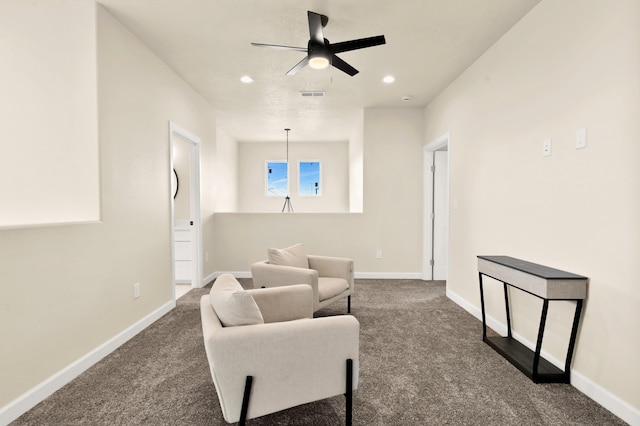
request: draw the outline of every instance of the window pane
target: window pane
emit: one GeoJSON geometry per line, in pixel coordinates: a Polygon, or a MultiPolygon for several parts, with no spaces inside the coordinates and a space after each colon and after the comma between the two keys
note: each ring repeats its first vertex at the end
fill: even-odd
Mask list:
{"type": "Polygon", "coordinates": [[[267,196],[288,196],[288,164],[285,162],[267,162],[266,173],[267,177],[266,193],[267,196]]]}
{"type": "Polygon", "coordinates": [[[321,188],[321,163],[318,161],[309,161],[307,162],[299,162],[299,194],[302,196],[318,196],[322,195],[321,188]]]}

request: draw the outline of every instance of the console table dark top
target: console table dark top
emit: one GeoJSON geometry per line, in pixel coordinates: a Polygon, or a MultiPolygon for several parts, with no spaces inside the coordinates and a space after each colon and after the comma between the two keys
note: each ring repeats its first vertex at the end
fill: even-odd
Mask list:
{"type": "Polygon", "coordinates": [[[498,264],[533,275],[544,279],[551,280],[559,279],[564,280],[585,280],[588,278],[583,276],[541,265],[508,256],[498,255],[493,255],[489,256],[485,255],[479,255],[478,258],[498,264]]]}

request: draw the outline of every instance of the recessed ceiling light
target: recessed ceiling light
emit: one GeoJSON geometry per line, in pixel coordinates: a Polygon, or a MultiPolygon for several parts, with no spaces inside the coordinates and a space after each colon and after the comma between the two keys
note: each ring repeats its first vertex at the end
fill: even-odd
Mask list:
{"type": "Polygon", "coordinates": [[[396,79],[392,76],[390,75],[383,77],[383,82],[389,84],[394,82],[395,80],[396,79]]]}
{"type": "Polygon", "coordinates": [[[245,75],[240,78],[241,83],[242,82],[248,84],[253,82],[254,80],[250,76],[246,75],[245,75]]]}
{"type": "Polygon", "coordinates": [[[413,99],[409,96],[406,95],[402,97],[402,101],[407,102],[411,101],[413,99]]]}

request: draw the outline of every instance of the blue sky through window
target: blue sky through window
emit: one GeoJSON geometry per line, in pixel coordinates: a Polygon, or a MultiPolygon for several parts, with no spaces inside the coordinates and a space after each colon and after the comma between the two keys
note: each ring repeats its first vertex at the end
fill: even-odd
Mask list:
{"type": "Polygon", "coordinates": [[[312,196],[321,195],[320,166],[320,162],[316,161],[302,162],[299,162],[299,194],[302,196],[312,196]]]}
{"type": "Polygon", "coordinates": [[[288,196],[288,164],[285,162],[267,162],[267,187],[266,196],[288,196]]]}

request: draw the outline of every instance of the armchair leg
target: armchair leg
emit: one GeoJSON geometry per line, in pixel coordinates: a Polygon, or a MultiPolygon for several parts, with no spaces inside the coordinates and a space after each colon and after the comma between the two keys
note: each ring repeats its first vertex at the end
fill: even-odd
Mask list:
{"type": "Polygon", "coordinates": [[[239,423],[240,426],[244,426],[246,422],[249,400],[252,384],[253,376],[247,376],[246,379],[244,392],[239,423]]]}
{"type": "MultiPolygon", "coordinates": [[[[353,359],[346,359],[346,391],[345,395],[346,399],[346,410],[345,426],[352,426],[352,407],[353,385],[353,359]]],[[[252,383],[253,376],[247,376],[246,379],[244,392],[239,423],[240,426],[245,426],[252,383]]]]}
{"type": "Polygon", "coordinates": [[[348,313],[351,313],[351,295],[349,295],[348,297],[347,306],[348,304],[347,309],[348,313]]]}
{"type": "Polygon", "coordinates": [[[345,422],[346,426],[352,426],[352,393],[353,367],[353,363],[352,359],[346,359],[346,391],[345,395],[346,399],[346,417],[345,422]]]}

